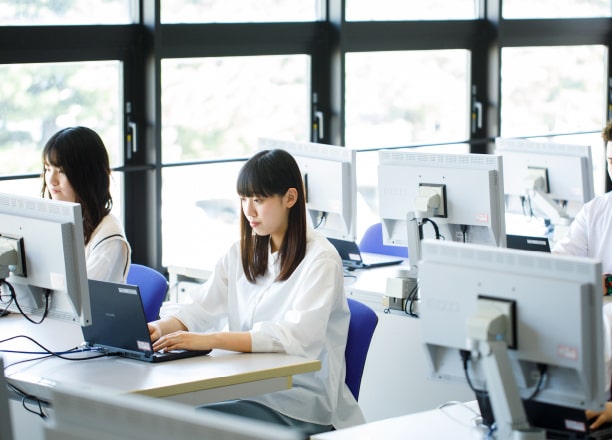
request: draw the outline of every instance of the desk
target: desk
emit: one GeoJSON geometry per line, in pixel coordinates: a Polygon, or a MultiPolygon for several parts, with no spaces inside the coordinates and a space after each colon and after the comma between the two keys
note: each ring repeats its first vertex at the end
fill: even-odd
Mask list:
{"type": "Polygon", "coordinates": [[[451,405],[441,408],[378,421],[336,431],[316,435],[310,438],[314,440],[403,440],[408,438],[412,440],[429,440],[434,439],[473,440],[486,438],[486,428],[477,427],[475,421],[477,405],[474,401],[469,403],[451,405]]]}
{"type": "MultiPolygon", "coordinates": [[[[86,387],[91,384],[113,390],[119,393],[135,393],[164,398],[192,405],[198,405],[223,400],[288,389],[292,386],[291,375],[312,372],[320,370],[320,361],[276,353],[237,353],[214,349],[211,355],[156,364],[117,357],[108,357],[83,361],[69,361],[57,358],[51,358],[19,364],[5,369],[6,377],[18,387],[42,399],[49,399],[49,388],[61,383],[73,386],[86,387]]],[[[42,325],[31,324],[17,314],[0,318],[0,332],[4,337],[21,334],[28,335],[53,351],[62,351],[79,345],[83,341],[80,326],[70,323],[48,320],[42,325]]],[[[29,349],[36,352],[39,348],[23,339],[2,344],[1,349],[29,349]]],[[[17,360],[33,357],[29,355],[5,354],[5,366],[17,360]]]]}
{"type": "MultiPolygon", "coordinates": [[[[450,400],[467,401],[474,399],[474,395],[467,385],[462,383],[445,383],[428,379],[425,355],[421,342],[419,320],[408,316],[403,312],[394,310],[387,314],[382,304],[387,277],[394,277],[401,265],[351,271],[345,278],[345,289],[347,296],[360,301],[374,309],[380,319],[371,343],[361,383],[359,403],[367,422],[424,411],[450,400]]],[[[173,266],[169,277],[180,284],[180,295],[185,295],[189,288],[197,288],[197,280],[206,276],[206,270],[173,266]]]]}

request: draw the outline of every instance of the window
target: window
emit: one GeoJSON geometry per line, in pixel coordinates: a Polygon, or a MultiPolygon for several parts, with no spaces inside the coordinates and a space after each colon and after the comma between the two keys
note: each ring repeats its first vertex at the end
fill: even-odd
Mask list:
{"type": "Polygon", "coordinates": [[[211,269],[233,242],[239,239],[239,215],[241,215],[239,199],[236,190],[236,181],[242,162],[222,163],[164,168],[162,174],[162,226],[163,266],[201,267],[211,269]]]}
{"type": "Polygon", "coordinates": [[[133,22],[133,18],[137,15],[134,8],[137,3],[133,0],[75,0],[55,1],[33,0],[0,0],[0,25],[4,26],[17,25],[21,26],[30,25],[55,25],[94,24],[127,24],[133,22]]]}
{"type": "Polygon", "coordinates": [[[94,62],[83,62],[0,65],[0,77],[4,78],[0,90],[0,135],[2,139],[0,146],[3,159],[0,163],[0,175],[23,174],[41,171],[41,152],[47,139],[59,129],[76,125],[88,126],[98,132],[108,148],[112,166],[118,166],[122,161],[122,123],[121,85],[122,64],[117,61],[98,61],[94,62]]]}
{"type": "MultiPolygon", "coordinates": [[[[108,150],[112,168],[123,164],[123,127],[121,86],[122,63],[118,61],[19,64],[0,65],[0,76],[3,80],[0,90],[0,150],[2,158],[0,162],[0,176],[39,175],[42,171],[41,153],[46,142],[56,131],[69,126],[82,125],[93,129],[100,135],[108,150]]],[[[40,195],[41,181],[37,178],[1,181],[0,191],[32,196],[40,195]]],[[[113,196],[115,203],[115,213],[120,216],[122,175],[117,173],[113,179],[113,196]]]]}
{"type": "Polygon", "coordinates": [[[384,21],[407,20],[455,20],[472,19],[477,18],[476,1],[472,0],[404,0],[400,1],[394,0],[379,0],[375,3],[367,0],[348,0],[346,3],[346,21],[384,21]]]}
{"type": "Polygon", "coordinates": [[[219,0],[161,0],[161,23],[212,23],[216,22],[223,23],[250,22],[284,22],[313,21],[317,20],[320,14],[318,10],[319,0],[241,0],[237,1],[219,0]]]}
{"type": "Polygon", "coordinates": [[[310,66],[309,57],[305,55],[281,55],[276,56],[230,57],[162,60],[162,102],[163,124],[162,128],[163,158],[164,163],[207,158],[234,157],[246,157],[256,151],[258,137],[275,137],[306,142],[309,138],[310,104],[310,66]]]}
{"type": "Polygon", "coordinates": [[[607,50],[602,45],[584,46],[531,47],[502,48],[501,79],[501,136],[508,137],[559,134],[586,131],[600,131],[605,123],[605,115],[607,50]]]}
{"type": "Polygon", "coordinates": [[[353,147],[379,147],[408,145],[416,143],[432,144],[453,141],[463,141],[469,137],[469,52],[465,50],[440,50],[436,51],[416,51],[348,53],[346,57],[346,145],[353,147]]]}
{"type": "Polygon", "coordinates": [[[611,9],[610,0],[540,0],[536,1],[528,0],[503,0],[502,5],[502,13],[504,18],[509,19],[534,18],[567,18],[590,17],[609,17],[611,9]]]}

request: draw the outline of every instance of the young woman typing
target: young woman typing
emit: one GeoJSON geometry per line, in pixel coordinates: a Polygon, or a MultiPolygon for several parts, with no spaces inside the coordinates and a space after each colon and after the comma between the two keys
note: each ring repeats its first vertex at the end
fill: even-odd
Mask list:
{"type": "Polygon", "coordinates": [[[218,262],[211,277],[191,298],[192,303],[174,305],[162,311],[162,319],[149,324],[155,349],[222,349],[243,352],[282,352],[320,360],[323,366],[319,372],[295,376],[292,389],[236,401],[224,402],[203,407],[290,426],[311,434],[363,423],[363,416],[353,396],[345,384],[345,349],[350,315],[343,287],[343,268],[337,252],[324,236],[307,226],[303,183],[298,166],[293,157],[283,149],[258,152],[241,169],[236,183],[242,209],[240,239],[218,262]]]}

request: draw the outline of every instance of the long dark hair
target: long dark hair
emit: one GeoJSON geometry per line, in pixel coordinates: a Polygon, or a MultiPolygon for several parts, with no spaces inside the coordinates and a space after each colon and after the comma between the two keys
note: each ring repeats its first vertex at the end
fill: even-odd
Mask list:
{"type": "MultiPolygon", "coordinates": [[[[303,180],[298,166],[292,155],[282,149],[260,151],[247,161],[240,170],[237,181],[237,193],[242,197],[261,196],[259,197],[284,196],[290,188],[295,188],[298,194],[296,203],[289,210],[288,228],[279,251],[281,270],[276,280],[281,281],[287,280],[304,258],[306,251],[306,232],[307,224],[303,180]]],[[[244,213],[240,219],[241,233],[241,257],[245,275],[250,282],[255,282],[256,278],[265,274],[268,262],[268,249],[270,237],[253,234],[252,228],[244,213]]]]}
{"type": "MultiPolygon", "coordinates": [[[[110,169],[108,153],[102,140],[96,132],[86,127],[78,126],[63,129],[54,134],[47,142],[42,153],[43,166],[45,162],[55,167],[62,169],[76,195],[76,202],[81,204],[83,218],[84,240],[87,245],[93,232],[103,218],[111,211],[113,202],[110,192],[110,169]]],[[[47,188],[43,170],[43,179],[42,196],[51,198],[47,188]]]]}

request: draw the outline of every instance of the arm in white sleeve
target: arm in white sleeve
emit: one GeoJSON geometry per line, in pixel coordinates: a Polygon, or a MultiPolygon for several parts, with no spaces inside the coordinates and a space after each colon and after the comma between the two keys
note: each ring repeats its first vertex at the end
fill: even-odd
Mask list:
{"type": "Polygon", "coordinates": [[[576,216],[572,222],[565,236],[555,244],[552,250],[552,253],[577,256],[588,256],[588,231],[586,214],[583,208],[576,216]]]}

